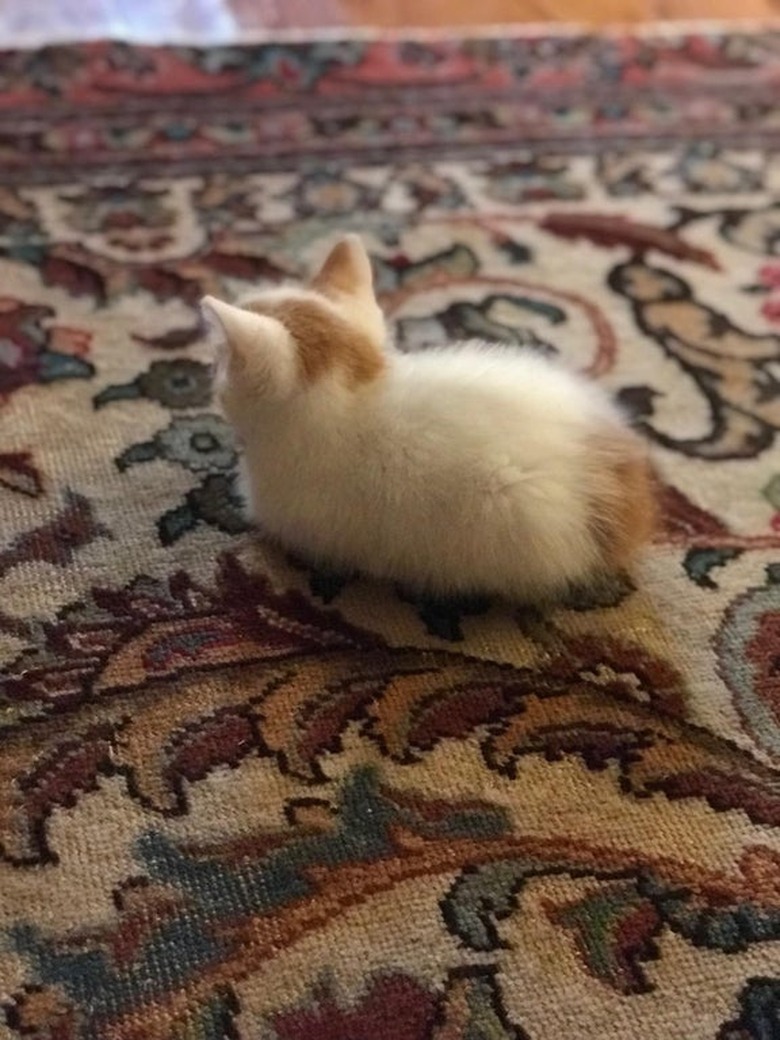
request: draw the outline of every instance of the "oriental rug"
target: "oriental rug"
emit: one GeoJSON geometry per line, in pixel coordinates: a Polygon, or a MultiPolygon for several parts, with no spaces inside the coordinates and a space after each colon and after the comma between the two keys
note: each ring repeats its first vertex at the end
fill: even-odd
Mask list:
{"type": "Polygon", "coordinates": [[[780,1036],[780,118],[780,34],[711,30],[634,35],[322,40],[203,50],[104,43],[0,54],[0,1036],[64,1040],[766,1040],[780,1036]],[[235,487],[236,445],[212,403],[197,301],[306,271],[343,230],[361,231],[373,256],[379,290],[405,350],[420,350],[458,335],[490,338],[560,357],[608,386],[652,445],[664,523],[639,572],[545,614],[503,603],[413,601],[394,589],[305,569],[248,532],[235,487]]]}

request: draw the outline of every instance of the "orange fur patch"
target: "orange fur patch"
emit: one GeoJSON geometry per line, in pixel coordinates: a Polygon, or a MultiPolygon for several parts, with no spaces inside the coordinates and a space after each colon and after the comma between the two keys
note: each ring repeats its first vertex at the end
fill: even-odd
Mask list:
{"type": "Polygon", "coordinates": [[[642,545],[651,540],[657,525],[658,513],[653,472],[642,442],[632,432],[620,430],[600,433],[592,439],[588,447],[590,467],[591,526],[606,563],[611,566],[626,567],[642,545]]]}
{"type": "Polygon", "coordinates": [[[247,305],[247,309],[276,319],[286,328],[295,341],[304,381],[312,383],[329,371],[340,369],[344,372],[350,385],[355,386],[369,382],[381,375],[386,363],[382,350],[368,335],[331,310],[325,303],[320,304],[315,299],[291,299],[276,303],[259,302],[247,305]]]}

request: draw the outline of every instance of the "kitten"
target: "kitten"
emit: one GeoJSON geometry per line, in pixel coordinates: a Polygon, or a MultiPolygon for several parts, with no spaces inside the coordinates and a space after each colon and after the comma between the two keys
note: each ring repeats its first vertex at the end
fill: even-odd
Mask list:
{"type": "Polygon", "coordinates": [[[215,369],[215,392],[244,449],[244,482],[251,515],[266,532],[309,561],[400,583],[417,592],[437,596],[478,593],[500,594],[520,602],[547,600],[627,565],[651,532],[653,510],[652,483],[642,444],[599,388],[541,356],[474,341],[407,355],[388,346],[384,319],[374,293],[370,260],[358,236],[341,239],[307,287],[269,288],[234,306],[208,296],[202,301],[205,315],[215,320],[224,338],[215,369]]]}

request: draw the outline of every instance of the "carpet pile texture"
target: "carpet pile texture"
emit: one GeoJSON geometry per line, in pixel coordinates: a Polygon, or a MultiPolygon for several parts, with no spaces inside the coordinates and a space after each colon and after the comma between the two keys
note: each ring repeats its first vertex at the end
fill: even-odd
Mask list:
{"type": "Polygon", "coordinates": [[[0,1037],[48,1040],[662,1040],[769,1040],[780,1036],[780,167],[780,35],[710,31],[695,34],[318,41],[208,50],[97,44],[0,55],[0,1037]],[[196,301],[305,272],[343,230],[360,231],[372,253],[381,298],[406,351],[469,335],[559,356],[611,389],[653,447],[664,523],[633,583],[620,580],[547,614],[500,603],[415,601],[393,589],[305,569],[247,532],[234,484],[238,449],[213,405],[196,301]]]}

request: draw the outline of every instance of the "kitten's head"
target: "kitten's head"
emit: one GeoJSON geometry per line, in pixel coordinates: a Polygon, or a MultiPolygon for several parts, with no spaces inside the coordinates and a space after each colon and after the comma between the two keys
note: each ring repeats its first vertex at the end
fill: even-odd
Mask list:
{"type": "Polygon", "coordinates": [[[340,240],[330,252],[318,274],[305,286],[275,288],[249,296],[238,307],[207,296],[201,301],[204,314],[217,329],[220,341],[215,368],[215,390],[229,418],[238,419],[243,406],[254,406],[262,400],[283,401],[331,376],[351,389],[375,379],[383,370],[385,329],[383,316],[375,297],[370,260],[359,237],[351,235],[340,240]]]}

